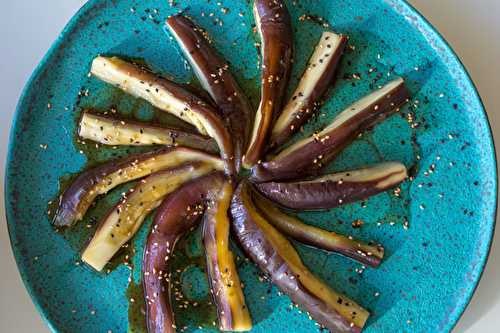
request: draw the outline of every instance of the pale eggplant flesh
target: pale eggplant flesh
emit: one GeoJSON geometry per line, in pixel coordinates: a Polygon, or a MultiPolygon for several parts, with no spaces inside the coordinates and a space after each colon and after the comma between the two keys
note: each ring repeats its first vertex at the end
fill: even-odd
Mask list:
{"type": "Polygon", "coordinates": [[[141,154],[136,154],[120,159],[111,161],[86,171],[80,174],[63,193],[60,197],[57,211],[53,220],[53,224],[58,227],[67,227],[72,225],[83,218],[89,208],[97,196],[105,194],[112,189],[124,183],[142,178],[156,172],[190,162],[203,161],[212,165],[215,169],[219,170],[224,168],[224,162],[217,157],[199,150],[181,147],[169,147],[141,154]]]}
{"type": "Polygon", "coordinates": [[[79,123],[79,129],[78,133],[80,138],[97,142],[106,145],[117,146],[121,145],[136,146],[160,145],[171,146],[180,146],[194,148],[213,153],[218,153],[218,148],[217,144],[212,138],[178,129],[159,126],[127,119],[122,119],[96,113],[86,110],[83,113],[79,123]]]}
{"type": "Polygon", "coordinates": [[[97,271],[101,271],[109,261],[120,249],[124,245],[132,238],[139,229],[146,217],[155,209],[159,206],[164,198],[188,181],[192,180],[205,175],[215,170],[212,165],[201,162],[197,162],[175,168],[158,172],[142,180],[102,219],[96,232],[82,254],[82,260],[97,271]]]}
{"type": "Polygon", "coordinates": [[[206,254],[207,268],[212,298],[217,308],[217,313],[220,331],[248,331],[252,329],[252,321],[246,303],[238,273],[235,263],[235,257],[229,246],[230,222],[228,214],[233,192],[233,184],[226,182],[219,192],[209,194],[209,204],[204,215],[203,238],[206,254]]]}
{"type": "Polygon", "coordinates": [[[207,135],[215,140],[219,147],[221,156],[226,163],[226,173],[231,176],[235,174],[234,151],[231,137],[223,121],[218,115],[216,110],[204,101],[180,85],[158,76],[144,68],[115,57],[107,57],[99,56],[93,60],[91,70],[92,74],[103,81],[113,85],[133,96],[147,101],[160,110],[170,113],[195,126],[202,135],[207,135]]]}
{"type": "Polygon", "coordinates": [[[338,115],[333,122],[321,131],[291,145],[283,150],[266,162],[256,165],[252,170],[251,179],[256,182],[296,179],[319,174],[322,169],[339,154],[342,149],[354,140],[363,132],[371,128],[399,110],[401,106],[409,100],[409,93],[404,84],[404,80],[399,78],[370,94],[353,104],[338,115]]]}
{"type": "Polygon", "coordinates": [[[224,184],[224,175],[220,172],[215,172],[199,178],[187,183],[167,197],[157,210],[144,250],[142,272],[146,309],[147,327],[149,333],[172,333],[176,332],[174,313],[171,301],[171,290],[172,286],[170,262],[175,250],[176,243],[181,237],[192,229],[200,222],[206,207],[207,197],[210,192],[218,192],[224,184]]]}
{"type": "Polygon", "coordinates": [[[330,209],[345,204],[363,200],[397,186],[407,178],[407,170],[405,166],[398,162],[385,162],[376,165],[357,170],[331,174],[322,176],[312,180],[289,182],[272,182],[256,184],[256,187],[264,196],[283,207],[296,210],[311,210],[330,209]]]}
{"type": "Polygon", "coordinates": [[[343,54],[347,41],[347,36],[336,34],[332,32],[324,32],[312,55],[297,87],[291,98],[284,108],[274,125],[271,133],[270,144],[270,149],[279,148],[310,119],[322,104],[322,99],[333,83],[338,65],[343,54]]]}
{"type": "Polygon", "coordinates": [[[363,328],[369,315],[368,311],[347,297],[334,291],[322,281],[313,275],[304,265],[297,252],[289,241],[279,232],[258,212],[252,200],[251,185],[247,182],[242,182],[238,187],[232,200],[231,209],[233,220],[233,231],[241,246],[251,259],[265,272],[271,277],[272,282],[321,325],[332,332],[341,333],[359,333],[363,328]]]}
{"type": "Polygon", "coordinates": [[[233,141],[235,156],[236,170],[239,170],[243,153],[244,154],[251,129],[251,124],[253,111],[248,99],[231,73],[229,64],[215,49],[206,32],[189,19],[181,14],[178,14],[170,17],[167,21],[167,25],[171,33],[175,38],[193,69],[203,88],[207,91],[214,101],[217,106],[223,120],[225,120],[233,141]]]}
{"type": "Polygon", "coordinates": [[[287,214],[275,206],[272,202],[254,191],[253,199],[254,203],[262,215],[277,229],[284,234],[304,244],[328,251],[334,252],[355,260],[363,264],[378,268],[384,255],[384,248],[379,244],[368,243],[330,231],[306,224],[297,218],[287,214]]]}
{"type": "Polygon", "coordinates": [[[262,156],[266,149],[267,141],[274,121],[281,110],[283,100],[290,74],[293,59],[293,36],[290,15],[283,0],[254,0],[254,14],[259,35],[261,39],[261,60],[262,64],[261,83],[261,100],[255,117],[249,145],[242,162],[245,168],[250,168],[261,160],[262,156]]]}

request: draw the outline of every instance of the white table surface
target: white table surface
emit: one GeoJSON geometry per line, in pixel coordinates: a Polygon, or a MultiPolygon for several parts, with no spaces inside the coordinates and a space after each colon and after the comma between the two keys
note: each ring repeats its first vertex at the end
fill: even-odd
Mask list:
{"type": "MultiPolygon", "coordinates": [[[[30,74],[69,19],[85,1],[81,0],[11,0],[2,2],[0,13],[0,157],[1,168],[0,189],[3,189],[3,176],[9,130],[15,107],[21,91],[30,74]]],[[[461,58],[476,84],[483,99],[491,121],[495,137],[500,141],[500,40],[498,36],[500,32],[500,0],[410,0],[446,38],[461,58]]],[[[37,313],[22,283],[13,258],[5,221],[3,190],[0,195],[0,332],[32,333],[49,331],[37,313]]],[[[493,246],[488,266],[473,300],[454,331],[458,333],[492,333],[500,331],[497,324],[500,320],[500,272],[500,245],[497,241],[493,246]]],[[[500,235],[500,227],[496,231],[500,235]]]]}

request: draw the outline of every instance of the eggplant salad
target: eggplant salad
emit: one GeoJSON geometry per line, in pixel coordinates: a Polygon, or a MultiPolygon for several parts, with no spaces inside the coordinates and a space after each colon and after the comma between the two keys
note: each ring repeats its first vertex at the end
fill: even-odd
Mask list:
{"type": "Polygon", "coordinates": [[[384,247],[378,243],[368,242],[310,225],[293,215],[293,211],[323,210],[358,201],[399,186],[409,176],[403,163],[389,161],[353,170],[330,173],[323,171],[354,139],[397,112],[410,98],[403,78],[398,78],[364,96],[341,112],[325,127],[300,140],[290,141],[320,109],[334,80],[348,42],[348,36],[328,31],[322,33],[293,94],[286,100],[294,54],[292,21],[284,0],[254,0],[253,7],[257,35],[260,39],[260,102],[256,111],[233,75],[229,64],[214,47],[206,31],[183,13],[167,18],[166,28],[173,39],[190,65],[206,94],[201,94],[135,63],[111,56],[98,55],[91,63],[90,75],[191,125],[193,130],[161,126],[97,113],[90,109],[84,110],[79,120],[78,137],[109,146],[156,146],[150,152],[134,154],[93,167],[79,174],[60,196],[53,223],[57,228],[70,228],[81,220],[98,198],[120,185],[135,181],[134,185],[99,222],[96,232],[81,253],[81,260],[97,271],[102,271],[110,261],[138,232],[147,217],[153,213],[154,217],[146,242],[142,259],[142,279],[148,333],[176,332],[171,280],[172,268],[171,259],[179,239],[200,224],[211,298],[217,314],[217,326],[222,331],[248,331],[252,329],[251,311],[246,304],[230,237],[275,285],[324,329],[337,333],[362,332],[370,313],[354,300],[333,289],[310,271],[300,257],[291,240],[346,257],[376,269],[384,259],[384,247]]]}

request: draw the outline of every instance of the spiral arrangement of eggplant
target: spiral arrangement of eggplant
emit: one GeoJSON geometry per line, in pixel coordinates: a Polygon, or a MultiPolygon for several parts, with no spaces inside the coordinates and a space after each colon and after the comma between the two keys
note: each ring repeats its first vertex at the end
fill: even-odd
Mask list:
{"type": "Polygon", "coordinates": [[[181,14],[170,17],[166,24],[212,101],[206,101],[181,85],[161,77],[138,65],[113,57],[98,56],[92,61],[91,74],[135,97],[144,99],[160,110],[170,113],[194,126],[199,133],[112,117],[85,109],[80,118],[78,136],[104,145],[165,146],[158,149],[108,162],[81,173],[63,193],[52,224],[58,227],[69,227],[83,218],[95,199],[119,185],[133,181],[138,182],[102,219],[93,237],[82,252],[82,260],[97,271],[101,271],[112,257],[135,235],[148,215],[157,210],[143,254],[142,276],[146,306],[148,332],[176,332],[176,325],[170,297],[171,275],[169,263],[179,238],[202,222],[208,279],[221,331],[246,331],[252,328],[251,310],[247,306],[229,240],[231,230],[244,251],[271,279],[278,287],[322,326],[336,333],[360,333],[369,317],[369,312],[347,297],[335,291],[309,271],[288,238],[319,249],[342,255],[372,267],[378,267],[385,256],[382,244],[361,241],[307,224],[281,209],[304,210],[332,209],[343,204],[365,199],[394,187],[407,179],[407,168],[399,162],[386,162],[356,170],[325,174],[320,171],[360,134],[396,112],[409,100],[409,93],[402,78],[396,79],[354,103],[335,118],[329,126],[285,148],[287,142],[321,106],[324,97],[333,80],[347,41],[347,36],[327,31],[323,33],[292,96],[282,110],[282,104],[292,64],[293,46],[291,19],[283,0],[254,0],[254,16],[261,41],[262,73],[261,101],[254,117],[248,99],[229,70],[229,64],[214,48],[205,31],[181,14]],[[241,165],[252,170],[249,179],[243,179],[238,173],[241,165]]]}

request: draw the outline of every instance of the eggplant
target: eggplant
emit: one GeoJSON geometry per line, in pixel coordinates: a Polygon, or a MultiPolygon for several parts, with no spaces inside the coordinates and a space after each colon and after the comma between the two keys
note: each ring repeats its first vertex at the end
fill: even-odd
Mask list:
{"type": "Polygon", "coordinates": [[[212,165],[215,169],[220,170],[224,168],[223,160],[199,150],[181,147],[171,147],[140,154],[136,154],[120,159],[111,161],[81,173],[61,195],[59,205],[53,221],[54,225],[60,227],[67,227],[82,219],[90,206],[97,196],[104,194],[117,186],[127,182],[142,178],[156,172],[190,162],[203,161],[212,165]]]}
{"type": "Polygon", "coordinates": [[[233,231],[242,247],[252,260],[265,272],[270,275],[273,283],[279,288],[321,325],[333,332],[340,333],[360,333],[370,313],[345,296],[334,291],[318,278],[313,275],[305,266],[291,243],[279,232],[259,213],[252,200],[251,185],[244,181],[237,188],[231,204],[231,212],[233,219],[233,231]]]}
{"type": "Polygon", "coordinates": [[[290,16],[283,0],[254,0],[254,14],[259,35],[261,39],[261,56],[262,60],[261,87],[261,100],[255,118],[249,146],[243,159],[243,166],[248,169],[259,162],[263,153],[267,149],[266,145],[270,130],[273,122],[281,110],[283,99],[289,79],[293,55],[293,36],[290,16]]]}
{"type": "Polygon", "coordinates": [[[330,209],[344,204],[366,199],[371,196],[378,194],[391,188],[395,187],[407,178],[407,169],[403,164],[396,162],[385,162],[369,167],[357,170],[325,175],[321,177],[311,180],[291,182],[278,182],[260,183],[255,186],[264,196],[283,207],[296,210],[309,210],[330,209]]]}
{"type": "Polygon", "coordinates": [[[202,135],[208,135],[216,141],[220,149],[221,156],[226,163],[226,171],[230,176],[235,174],[233,143],[230,136],[223,122],[212,107],[180,85],[154,74],[143,68],[115,57],[110,58],[99,56],[92,63],[91,73],[105,82],[112,84],[135,97],[144,99],[161,110],[170,113],[195,126],[202,135]]]}
{"type": "Polygon", "coordinates": [[[312,226],[304,223],[297,218],[289,215],[280,210],[270,201],[254,191],[253,200],[255,205],[264,218],[282,233],[304,244],[325,250],[335,252],[355,260],[365,265],[375,267],[379,266],[384,255],[384,248],[380,245],[368,244],[340,234],[312,226]]]}
{"type": "Polygon", "coordinates": [[[296,89],[291,98],[276,121],[271,133],[270,146],[271,149],[280,147],[295,133],[302,127],[317,110],[321,104],[321,100],[333,82],[338,65],[347,43],[347,37],[343,35],[338,35],[332,32],[324,32],[310,59],[306,69],[296,89]]]}
{"type": "Polygon", "coordinates": [[[171,301],[171,276],[170,259],[174,252],[177,241],[200,221],[206,206],[207,197],[210,192],[217,192],[224,186],[224,175],[220,172],[215,172],[191,181],[169,195],[157,210],[144,250],[142,271],[144,291],[146,306],[147,327],[149,333],[174,333],[176,329],[171,301]]]}
{"type": "Polygon", "coordinates": [[[180,14],[169,17],[166,24],[180,46],[185,56],[193,68],[196,75],[204,89],[208,92],[217,105],[222,118],[224,120],[233,140],[236,168],[239,171],[242,156],[246,147],[249,137],[251,129],[251,123],[253,111],[249,101],[230,71],[228,62],[218,54],[211,44],[206,32],[201,28],[197,26],[188,18],[180,14]]]}
{"type": "Polygon", "coordinates": [[[256,182],[260,182],[295,179],[318,174],[324,166],[336,157],[343,148],[354,140],[363,132],[371,128],[399,110],[399,108],[409,100],[409,94],[403,79],[399,78],[363,98],[346,109],[335,118],[332,123],[321,131],[290,146],[283,150],[267,162],[262,163],[252,168],[251,179],[256,182]]]}
{"type": "Polygon", "coordinates": [[[78,133],[81,138],[91,140],[106,145],[128,145],[135,146],[156,145],[179,146],[189,147],[198,149],[213,153],[218,153],[218,147],[215,141],[209,137],[196,134],[173,128],[168,128],[130,120],[113,118],[105,115],[100,115],[92,113],[87,110],[82,115],[79,125],[79,131],[78,133]]]}
{"type": "Polygon", "coordinates": [[[102,220],[94,236],[82,254],[82,260],[92,267],[97,271],[101,271],[109,260],[118,252],[120,248],[132,238],[138,230],[149,213],[160,205],[163,199],[170,193],[174,191],[186,182],[208,174],[214,170],[213,165],[201,162],[197,162],[175,168],[158,172],[140,181],[138,185],[129,192],[102,220]]]}
{"type": "Polygon", "coordinates": [[[213,300],[216,305],[219,324],[220,331],[249,331],[252,327],[252,321],[246,304],[233,254],[229,247],[229,240],[230,224],[228,212],[233,192],[233,185],[227,181],[219,192],[209,194],[210,203],[204,216],[203,237],[206,254],[208,275],[211,288],[211,293],[213,300]]]}

